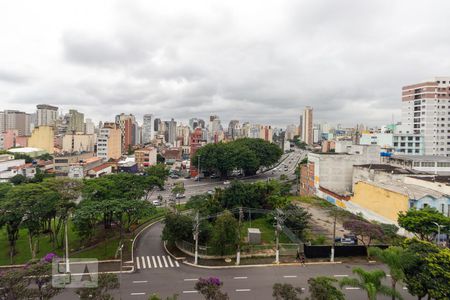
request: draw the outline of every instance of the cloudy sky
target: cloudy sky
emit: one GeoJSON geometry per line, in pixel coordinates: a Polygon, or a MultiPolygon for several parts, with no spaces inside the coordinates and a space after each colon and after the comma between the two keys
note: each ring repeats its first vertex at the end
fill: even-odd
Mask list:
{"type": "Polygon", "coordinates": [[[216,113],[226,122],[234,118],[266,124],[284,125],[298,121],[298,116],[306,104],[314,107],[316,119],[349,125],[363,122],[372,125],[387,123],[393,116],[399,120],[401,86],[440,75],[450,75],[450,1],[405,1],[318,0],[302,1],[268,0],[222,1],[170,0],[40,1],[0,0],[0,109],[17,109],[33,112],[37,103],[57,104],[64,111],[74,107],[95,120],[112,120],[114,115],[121,112],[137,114],[139,121],[144,113],[153,113],[156,117],[184,120],[194,116],[206,117],[216,113]]]}

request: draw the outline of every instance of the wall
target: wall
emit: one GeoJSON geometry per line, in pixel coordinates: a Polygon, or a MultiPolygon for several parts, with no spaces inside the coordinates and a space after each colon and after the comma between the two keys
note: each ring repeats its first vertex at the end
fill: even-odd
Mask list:
{"type": "Polygon", "coordinates": [[[388,219],[397,222],[398,213],[402,211],[407,211],[409,208],[409,203],[408,196],[398,193],[364,182],[359,182],[354,185],[354,194],[351,199],[351,201],[388,219]]]}
{"type": "Polygon", "coordinates": [[[42,149],[46,151],[51,154],[54,152],[54,132],[52,127],[48,126],[41,126],[35,128],[31,136],[28,141],[28,146],[30,147],[42,149]]]}

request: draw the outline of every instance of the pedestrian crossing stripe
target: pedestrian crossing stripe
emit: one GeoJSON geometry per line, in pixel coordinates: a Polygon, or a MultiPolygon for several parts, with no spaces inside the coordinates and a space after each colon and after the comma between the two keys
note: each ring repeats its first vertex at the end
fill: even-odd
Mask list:
{"type": "Polygon", "coordinates": [[[180,266],[177,260],[171,260],[173,259],[169,256],[150,256],[139,256],[141,257],[136,257],[136,268],[139,269],[163,268],[169,268],[180,267],[180,266]]]}

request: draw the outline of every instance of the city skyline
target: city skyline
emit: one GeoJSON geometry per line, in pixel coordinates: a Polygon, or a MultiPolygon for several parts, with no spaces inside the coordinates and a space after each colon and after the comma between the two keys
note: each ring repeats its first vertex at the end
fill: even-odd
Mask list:
{"type": "Polygon", "coordinates": [[[3,41],[0,53],[0,98],[4,108],[31,111],[37,103],[54,104],[66,111],[72,108],[94,116],[95,121],[111,119],[111,111],[133,113],[140,120],[145,112],[162,118],[182,120],[185,115],[199,116],[220,115],[223,120],[237,119],[283,127],[298,120],[298,115],[305,106],[314,106],[316,119],[349,125],[363,122],[372,125],[400,120],[401,87],[416,82],[424,81],[435,76],[446,75],[450,62],[444,59],[449,42],[446,38],[446,9],[450,4],[444,1],[432,6],[416,1],[364,3],[315,1],[311,3],[284,1],[233,3],[210,2],[206,5],[176,1],[147,3],[143,1],[87,2],[79,1],[69,4],[47,1],[22,5],[20,0],[3,4],[0,13],[0,31],[3,41]],[[423,24],[409,17],[417,11],[428,23],[423,24]],[[425,39],[426,43],[416,44],[418,38],[425,39]]]}

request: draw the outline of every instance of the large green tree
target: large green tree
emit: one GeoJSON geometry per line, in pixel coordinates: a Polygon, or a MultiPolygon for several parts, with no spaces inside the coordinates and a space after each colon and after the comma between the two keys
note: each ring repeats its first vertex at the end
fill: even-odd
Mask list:
{"type": "Polygon", "coordinates": [[[427,207],[422,209],[411,209],[405,212],[400,212],[398,216],[398,224],[405,229],[413,233],[422,240],[431,241],[434,239],[437,233],[437,226],[435,223],[445,226],[443,229],[448,232],[450,228],[450,217],[445,216],[433,208],[427,207]]]}
{"type": "Polygon", "coordinates": [[[432,278],[432,283],[428,291],[430,297],[436,299],[450,299],[450,249],[446,248],[436,253],[432,253],[428,255],[425,259],[426,263],[426,269],[429,274],[429,277],[432,278]]]}
{"type": "Polygon", "coordinates": [[[190,241],[193,239],[192,231],[193,229],[193,223],[192,218],[188,216],[183,214],[169,212],[166,216],[164,220],[165,225],[162,234],[162,239],[171,243],[183,240],[190,241]]]}
{"type": "Polygon", "coordinates": [[[340,282],[341,287],[347,286],[360,288],[361,290],[365,291],[369,300],[373,300],[377,299],[377,295],[394,296],[398,299],[403,299],[401,295],[398,292],[391,288],[382,284],[380,280],[386,277],[385,271],[380,270],[366,271],[361,268],[356,268],[352,271],[360,278],[343,278],[340,282]]]}
{"type": "Polygon", "coordinates": [[[226,211],[218,217],[214,223],[211,241],[210,240],[210,244],[216,253],[223,255],[228,251],[233,251],[237,246],[239,242],[238,222],[230,211],[226,211]]]}

